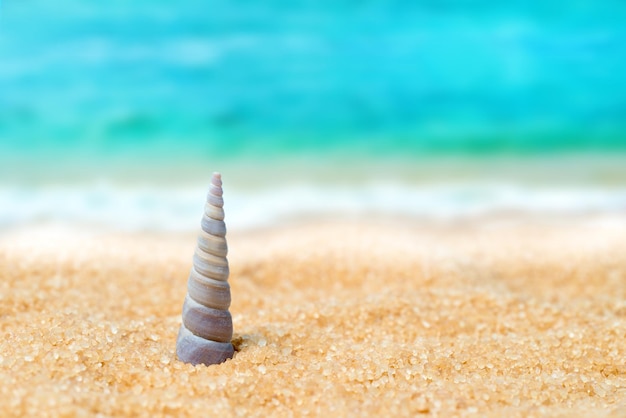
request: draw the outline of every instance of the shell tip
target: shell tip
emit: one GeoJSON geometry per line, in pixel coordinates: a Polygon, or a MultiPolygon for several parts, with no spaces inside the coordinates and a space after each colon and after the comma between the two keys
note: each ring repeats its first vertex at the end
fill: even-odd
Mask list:
{"type": "Polygon", "coordinates": [[[222,186],[221,173],[217,172],[214,172],[212,176],[211,183],[216,186],[220,187],[222,186]]]}

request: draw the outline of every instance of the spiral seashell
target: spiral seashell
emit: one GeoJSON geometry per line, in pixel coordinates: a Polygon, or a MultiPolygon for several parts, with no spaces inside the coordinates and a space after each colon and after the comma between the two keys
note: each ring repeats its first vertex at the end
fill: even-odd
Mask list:
{"type": "Polygon", "coordinates": [[[182,323],[178,334],[176,351],[179,359],[185,363],[210,365],[221,363],[235,355],[231,340],[233,332],[232,317],[228,310],[231,300],[230,287],[228,283],[229,269],[227,258],[226,228],[224,220],[222,181],[220,173],[213,173],[201,223],[201,229],[193,259],[193,265],[188,280],[188,291],[182,308],[182,323]]]}

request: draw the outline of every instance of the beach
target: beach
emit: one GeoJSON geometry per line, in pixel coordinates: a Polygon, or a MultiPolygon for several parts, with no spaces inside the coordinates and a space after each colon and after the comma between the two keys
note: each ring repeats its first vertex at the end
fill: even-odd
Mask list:
{"type": "MultiPolygon", "coordinates": [[[[497,417],[626,417],[626,2],[495,2],[221,2],[153,0],[149,2],[0,1],[0,417],[287,417],[294,416],[371,417],[460,416],[497,417]],[[200,224],[223,234],[221,192],[210,186],[213,171],[224,174],[224,204],[229,252],[234,357],[219,365],[194,367],[176,359],[176,341],[200,224]],[[202,218],[205,201],[211,218],[202,218]]],[[[197,266],[208,263],[224,278],[223,240],[196,257],[197,266]]],[[[230,354],[228,314],[211,312],[222,320],[219,337],[230,354]]],[[[228,305],[224,284],[220,287],[218,311],[228,305]]]]}
{"type": "Polygon", "coordinates": [[[29,225],[0,234],[0,416],[418,416],[626,416],[626,219],[622,216],[525,217],[513,214],[468,221],[429,223],[379,217],[325,221],[292,222],[260,228],[236,230],[228,233],[235,357],[220,365],[195,367],[176,360],[175,343],[195,241],[193,232],[116,232],[67,226],[29,225]]]}

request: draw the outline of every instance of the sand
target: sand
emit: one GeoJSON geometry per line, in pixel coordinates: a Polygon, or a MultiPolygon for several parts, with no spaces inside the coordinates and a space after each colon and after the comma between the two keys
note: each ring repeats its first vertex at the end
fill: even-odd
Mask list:
{"type": "Polygon", "coordinates": [[[111,233],[54,227],[5,232],[0,240],[0,416],[419,416],[626,416],[626,219],[590,219],[478,221],[453,225],[428,225],[393,221],[318,222],[229,234],[235,358],[220,365],[194,367],[175,360],[175,342],[195,240],[192,235],[111,233]]]}

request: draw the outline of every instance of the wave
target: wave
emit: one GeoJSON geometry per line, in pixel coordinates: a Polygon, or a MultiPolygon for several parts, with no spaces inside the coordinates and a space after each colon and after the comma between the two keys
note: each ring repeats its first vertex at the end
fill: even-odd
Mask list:
{"type": "MultiPolygon", "coordinates": [[[[239,230],[286,223],[296,219],[340,219],[372,215],[412,219],[420,221],[452,221],[511,212],[524,214],[571,215],[584,215],[592,213],[615,214],[626,214],[626,188],[567,188],[525,187],[509,184],[453,184],[422,187],[394,183],[390,184],[373,184],[357,187],[335,187],[311,184],[250,191],[228,189],[225,198],[229,229],[239,230]]],[[[192,232],[197,230],[206,190],[195,186],[168,188],[121,188],[108,185],[98,185],[93,187],[58,187],[26,188],[8,187],[0,188],[0,230],[40,223],[58,223],[76,225],[86,225],[118,231],[192,232]]]]}

